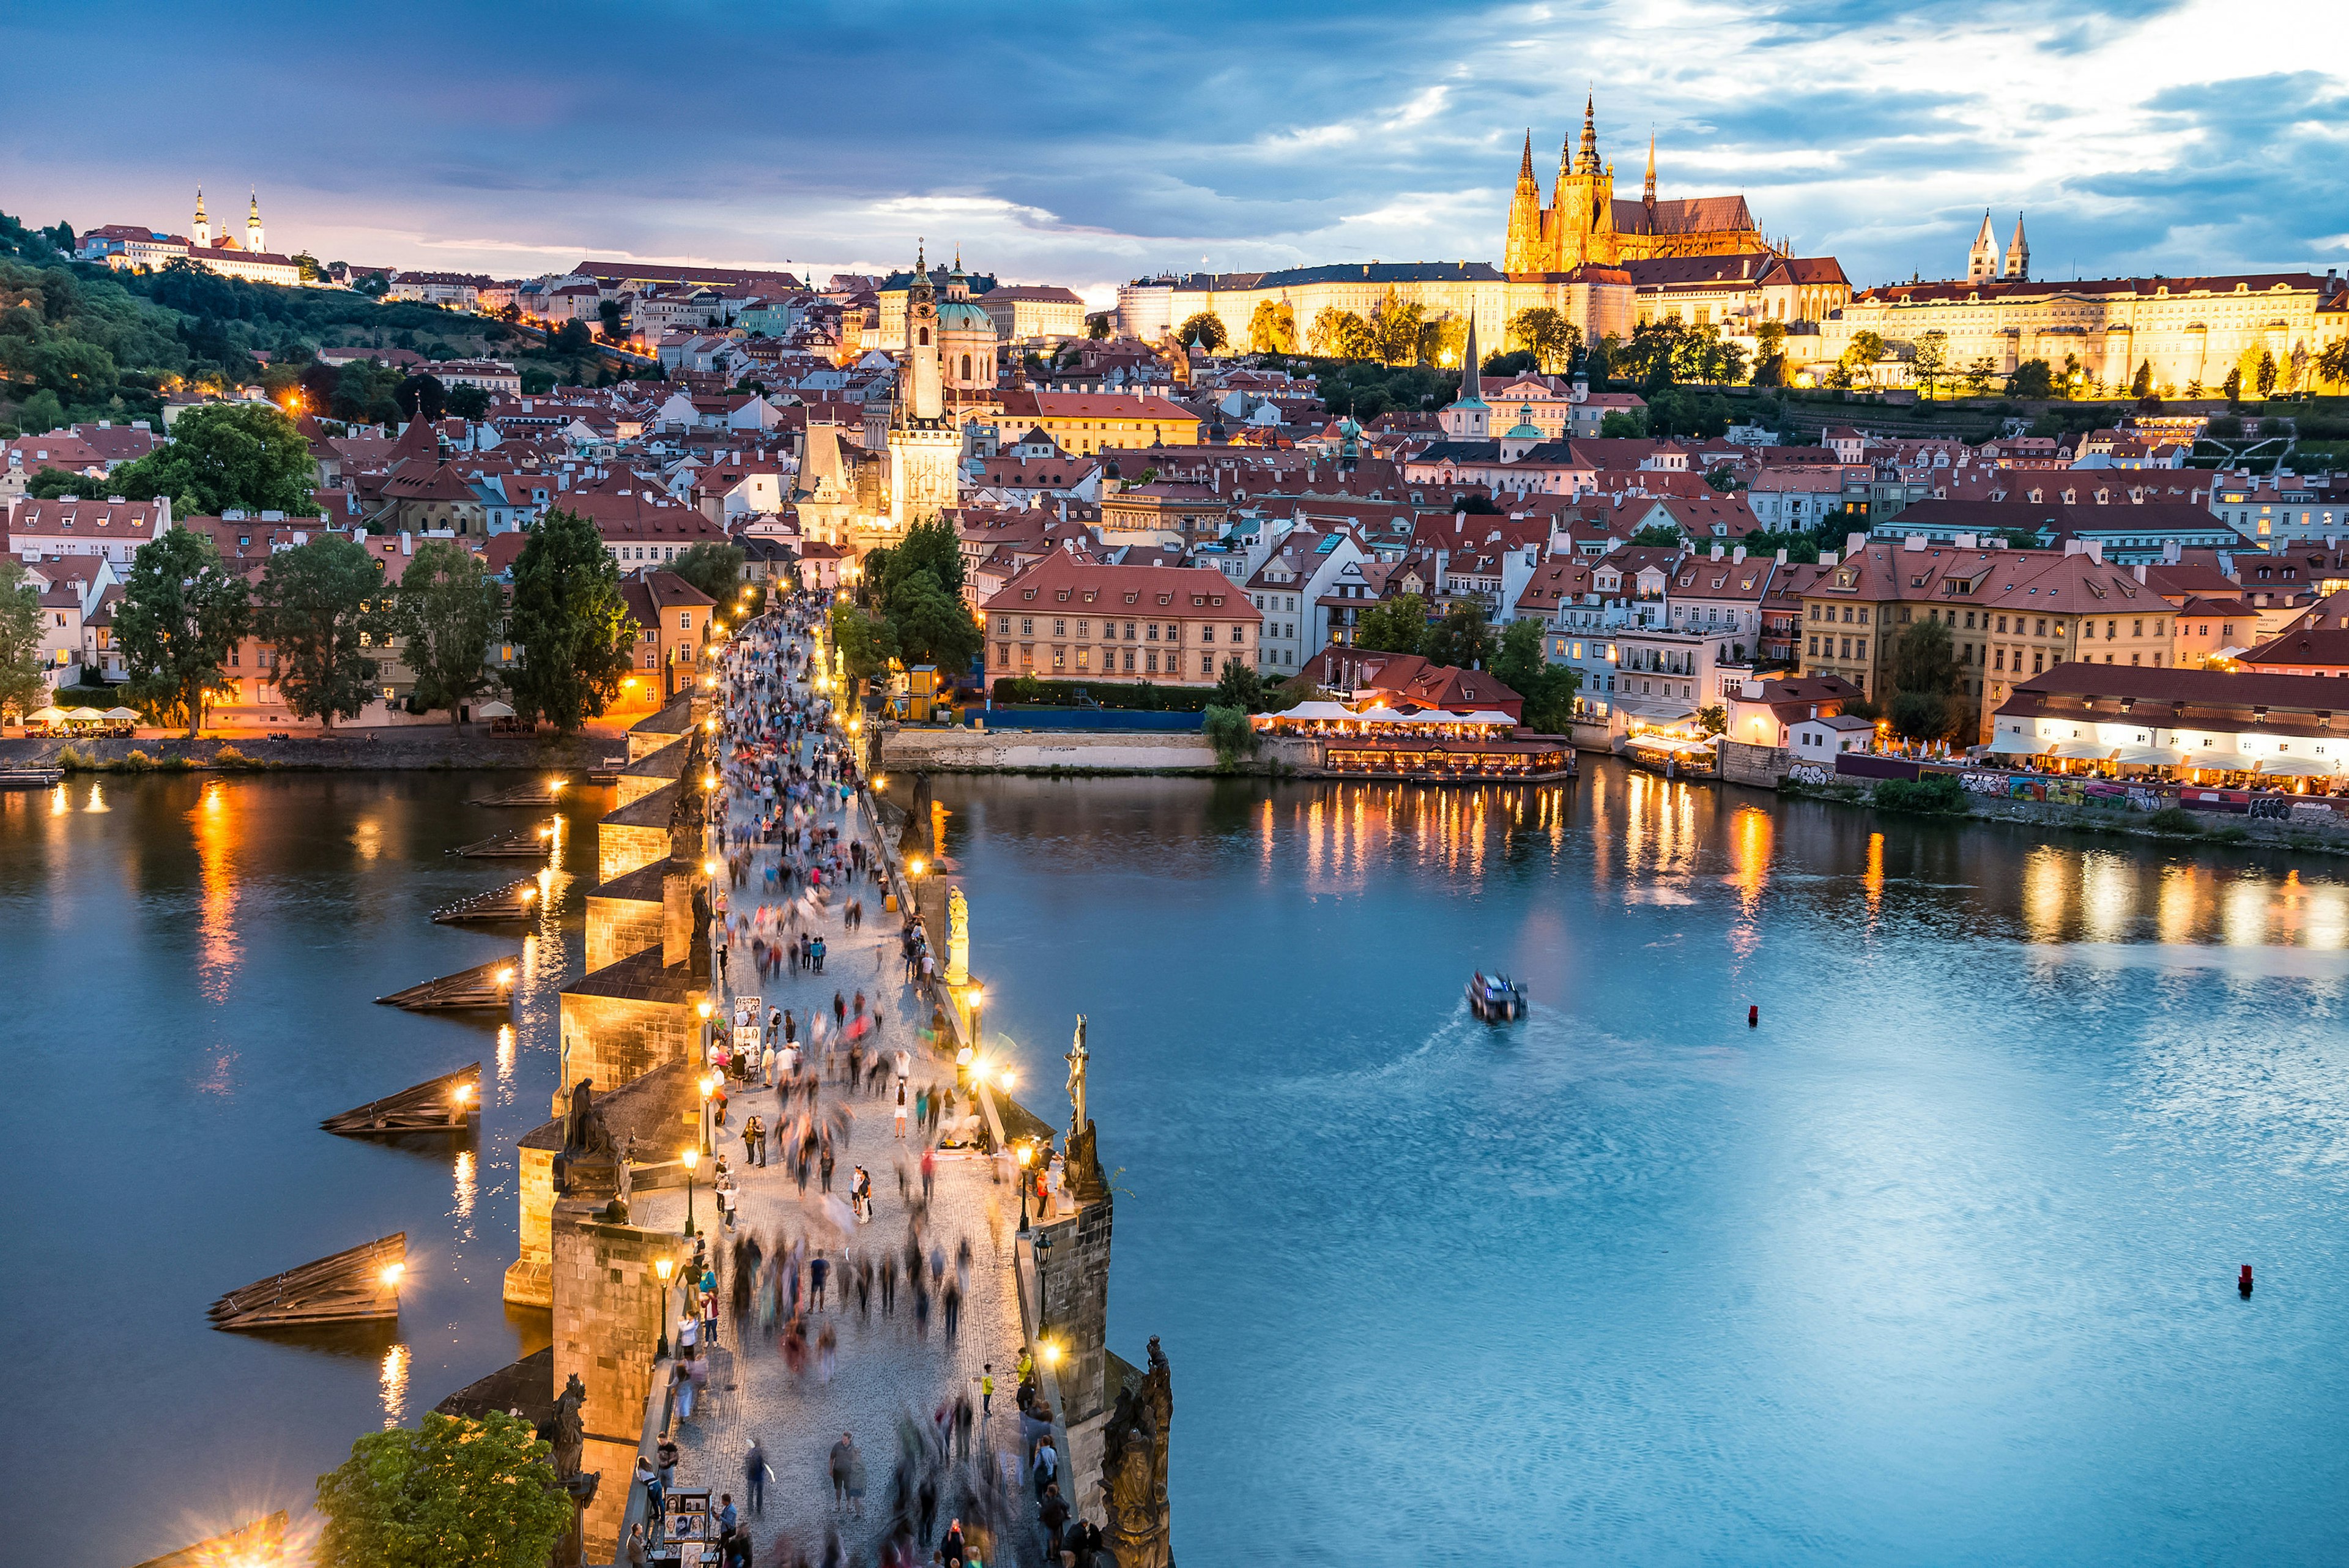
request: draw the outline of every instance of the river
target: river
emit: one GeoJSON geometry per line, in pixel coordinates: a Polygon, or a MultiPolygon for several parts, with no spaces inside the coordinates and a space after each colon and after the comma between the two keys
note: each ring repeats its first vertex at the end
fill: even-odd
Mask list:
{"type": "MultiPolygon", "coordinates": [[[[1174,1366],[1176,1550],[1185,1566],[1273,1563],[2337,1562],[2349,1549],[2343,1199],[2349,1173],[2349,1054],[2338,1020],[2349,963],[2349,889],[2333,863],[1892,818],[1655,779],[1602,763],[1570,787],[1475,792],[1183,780],[938,780],[998,1048],[1020,1068],[1020,1096],[1053,1118],[1073,1014],[1091,1015],[1092,1105],[1118,1196],[1112,1337],[1129,1360],[1159,1334],[1174,1366]],[[1503,965],[1529,984],[1535,1016],[1509,1029],[1469,1023],[1459,988],[1475,966],[1503,965]]],[[[512,1137],[543,1118],[554,1079],[555,990],[572,971],[600,793],[571,809],[543,926],[530,940],[430,924],[430,909],[527,868],[443,851],[533,815],[464,804],[503,779],[421,774],[75,779],[59,794],[0,795],[0,885],[16,1047],[1,1145],[20,1212],[0,1307],[17,1349],[0,1396],[21,1478],[0,1516],[13,1559],[116,1568],[275,1506],[301,1507],[353,1439],[545,1343],[545,1315],[504,1309],[498,1282],[515,1248],[512,1137]],[[298,1340],[211,1331],[206,1303],[275,1270],[405,1227],[412,1262],[398,1327],[298,1340]],[[489,1100],[479,1146],[407,1150],[322,1133],[318,1118],[479,1058],[489,1100]],[[513,950],[525,969],[514,1032],[372,1005],[372,996],[513,950]]]]}
{"type": "Polygon", "coordinates": [[[2349,892],[2334,865],[1917,821],[1655,779],[1607,763],[1568,788],[1468,791],[1164,780],[946,780],[949,847],[973,901],[973,965],[993,998],[988,1031],[1048,1117],[1066,1116],[1060,1057],[1078,1011],[1090,1015],[1091,1105],[1118,1197],[1112,1343],[1133,1362],[1158,1334],[1175,1369],[1173,1498],[1183,1563],[2337,1562],[2349,1551],[2348,1264],[2340,1224],[2349,1178],[2349,1047],[2342,1033],[2349,892]],[[1460,988],[1488,964],[1527,982],[1535,1016],[1515,1028],[1470,1022],[1460,988]]]}

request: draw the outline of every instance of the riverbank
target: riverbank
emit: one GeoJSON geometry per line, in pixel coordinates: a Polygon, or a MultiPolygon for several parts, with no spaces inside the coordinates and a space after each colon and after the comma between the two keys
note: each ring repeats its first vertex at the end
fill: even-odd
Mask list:
{"type": "Polygon", "coordinates": [[[467,732],[408,730],[356,732],[330,736],[306,734],[276,740],[248,735],[197,738],[155,733],[128,738],[0,738],[0,768],[66,767],[70,771],[140,772],[151,767],[260,771],[546,770],[581,776],[626,751],[622,732],[588,730],[569,737],[548,735],[493,735],[477,728],[467,732]]]}

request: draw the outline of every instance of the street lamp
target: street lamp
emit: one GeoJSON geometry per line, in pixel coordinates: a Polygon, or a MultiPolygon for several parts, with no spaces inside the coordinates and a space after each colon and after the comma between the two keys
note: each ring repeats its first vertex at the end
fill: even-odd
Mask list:
{"type": "Polygon", "coordinates": [[[688,1199],[688,1210],[683,1233],[689,1238],[695,1234],[693,1201],[693,1172],[698,1162],[700,1152],[698,1148],[689,1147],[681,1151],[680,1158],[686,1169],[688,1199]]]}
{"type": "Polygon", "coordinates": [[[664,1257],[655,1261],[654,1268],[660,1283],[657,1310],[657,1342],[655,1360],[667,1359],[669,1350],[666,1331],[667,1314],[669,1303],[669,1284],[675,1267],[674,1260],[664,1257]]]}
{"type": "Polygon", "coordinates": [[[1030,1226],[1028,1209],[1028,1170],[1033,1159],[1034,1152],[1032,1144],[1022,1143],[1018,1151],[1021,1205],[1018,1234],[1025,1236],[1030,1233],[1030,1226]]]}

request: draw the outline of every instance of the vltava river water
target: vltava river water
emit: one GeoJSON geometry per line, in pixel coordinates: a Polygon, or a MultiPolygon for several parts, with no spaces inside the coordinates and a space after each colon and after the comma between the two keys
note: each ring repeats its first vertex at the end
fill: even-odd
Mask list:
{"type": "MultiPolygon", "coordinates": [[[[1156,1333],[1174,1362],[1177,1550],[1184,1563],[2338,1561],[2349,1549],[2343,1195],[2349,1179],[2349,1061],[2337,1023],[2349,961],[2349,888],[2331,864],[2056,839],[2004,828],[1905,822],[1651,779],[1604,764],[1571,788],[1475,793],[1184,781],[941,780],[997,1043],[1022,1069],[1021,1096],[1053,1117],[1073,1014],[1091,1015],[1094,1110],[1119,1195],[1112,1327],[1129,1359],[1156,1333]],[[1460,986],[1477,964],[1506,965],[1531,985],[1535,1018],[1509,1030],[1468,1022],[1460,986]]],[[[354,1438],[544,1343],[545,1318],[500,1304],[515,1232],[511,1139],[544,1117],[554,1075],[555,989],[577,966],[577,905],[601,795],[577,806],[549,884],[557,915],[528,940],[431,925],[429,909],[523,868],[442,852],[530,815],[466,805],[484,780],[418,775],[109,779],[0,799],[0,880],[15,1072],[0,1116],[16,1218],[0,1303],[16,1350],[0,1399],[19,1475],[0,1511],[7,1559],[116,1568],[274,1506],[299,1506],[354,1438]],[[211,1332],[202,1309],[225,1289],[402,1227],[412,1263],[398,1328],[295,1340],[211,1332]],[[319,1132],[319,1117],[480,1057],[491,1103],[479,1146],[401,1150],[319,1132]],[[372,1005],[372,996],[502,951],[524,954],[515,1033],[372,1005]]]]}
{"type": "Polygon", "coordinates": [[[2333,867],[1895,819],[1663,781],[1603,763],[1569,789],[1469,792],[1181,781],[958,780],[942,784],[998,1044],[1019,1063],[1029,1101],[1054,1118],[1073,1014],[1091,1017],[1092,1106],[1118,1188],[1112,1334],[1130,1360],[1161,1334],[1176,1374],[1173,1498],[1184,1563],[2338,1562],[2349,1549],[2349,1272],[2341,1221],[2349,1188],[2349,1051],[2340,1028],[2349,958],[2349,888],[2333,867]],[[1461,987],[1477,966],[1500,964],[1529,983],[1536,1015],[1512,1029],[1470,1022],[1461,987]]]}

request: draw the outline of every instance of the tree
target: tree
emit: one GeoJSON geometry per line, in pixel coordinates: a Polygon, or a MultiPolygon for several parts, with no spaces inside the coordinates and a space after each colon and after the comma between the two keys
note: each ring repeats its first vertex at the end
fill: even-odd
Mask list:
{"type": "Polygon", "coordinates": [[[472,421],[479,421],[486,418],[490,411],[492,400],[486,389],[468,382],[446,389],[445,410],[449,415],[472,421]]]}
{"type": "Polygon", "coordinates": [[[1265,684],[1257,669],[1235,657],[1226,657],[1210,703],[1248,713],[1261,712],[1265,707],[1265,684]]]}
{"type": "Polygon", "coordinates": [[[1227,341],[1227,336],[1220,317],[1213,312],[1202,310],[1194,314],[1184,321],[1176,331],[1177,341],[1186,345],[1195,345],[1212,355],[1222,349],[1227,341]]]}
{"type": "Polygon", "coordinates": [[[276,681],[294,713],[320,720],[329,732],[337,718],[356,718],[372,695],[379,664],[364,650],[378,639],[387,623],[375,606],[382,593],[381,572],[362,545],[342,535],[322,535],[301,545],[272,555],[260,584],[255,618],[256,634],[276,646],[276,681]]]}
{"type": "Polygon", "coordinates": [[[1506,327],[1512,337],[1535,355],[1537,366],[1546,372],[1562,370],[1569,367],[1582,342],[1579,329],[1560,312],[1550,306],[1530,306],[1509,317],[1506,327]]]}
{"type": "Polygon", "coordinates": [[[1429,638],[1425,599],[1419,594],[1402,594],[1379,603],[1360,617],[1353,645],[1365,650],[1408,654],[1422,653],[1429,638]]]}
{"type": "Polygon", "coordinates": [[[488,647],[493,632],[501,593],[480,558],[450,540],[428,540],[419,545],[403,573],[392,607],[392,630],[403,642],[401,659],[414,676],[414,699],[423,708],[446,710],[454,726],[464,703],[492,684],[486,667],[488,647]]]}
{"type": "Polygon", "coordinates": [[[417,372],[401,380],[394,394],[394,399],[402,415],[411,421],[420,418],[429,422],[440,419],[446,410],[447,389],[438,378],[423,372],[417,372]]]}
{"type": "Polygon", "coordinates": [[[1651,524],[1638,531],[1630,541],[1630,545],[1643,547],[1677,548],[1686,542],[1678,524],[1668,523],[1651,524]]]}
{"type": "Polygon", "coordinates": [[[140,500],[169,495],[178,515],[215,514],[233,507],[297,514],[316,511],[312,487],[316,470],[305,440],[285,412],[265,402],[197,407],[177,419],[170,442],[114,472],[107,493],[140,500]]]}
{"type": "Polygon", "coordinates": [[[1947,621],[1937,619],[1917,620],[1899,633],[1894,642],[1890,675],[1895,694],[1887,714],[1896,731],[1907,739],[1923,741],[1940,740],[1957,732],[1963,717],[1954,699],[1963,679],[1947,621]]]}
{"type": "Polygon", "coordinates": [[[1925,397],[1930,399],[1948,372],[1948,337],[1945,331],[1935,329],[1920,335],[1914,345],[1913,377],[1925,397]]]}
{"type": "Polygon", "coordinates": [[[1404,302],[1392,286],[1377,308],[1371,325],[1373,335],[1373,354],[1382,364],[1392,366],[1417,362],[1425,307],[1418,301],[1404,302]]]}
{"type": "Polygon", "coordinates": [[[1494,639],[1483,605],[1472,599],[1457,599],[1450,606],[1442,620],[1430,629],[1423,652],[1432,664],[1464,669],[1484,669],[1489,664],[1494,649],[1494,639]]]}
{"type": "Polygon", "coordinates": [[[138,549],[116,615],[116,639],[129,670],[128,694],[163,723],[185,723],[191,739],[201,731],[207,697],[223,680],[226,659],[250,623],[251,600],[246,581],[228,569],[209,535],[174,527],[138,549]]]}
{"type": "Polygon", "coordinates": [[[1288,354],[1296,352],[1297,329],[1293,306],[1286,302],[1267,299],[1259,302],[1252,317],[1249,327],[1249,348],[1251,352],[1288,354]]]}
{"type": "Polygon", "coordinates": [[[739,596],[745,553],[740,545],[718,541],[704,541],[692,546],[668,562],[665,567],[715,601],[720,611],[726,611],[739,596]]]}
{"type": "Polygon", "coordinates": [[[1503,630],[1490,665],[1491,672],[1522,698],[1521,724],[1538,733],[1564,733],[1572,722],[1574,697],[1579,686],[1579,672],[1569,667],[1549,663],[1545,651],[1546,624],[1537,618],[1526,618],[1511,621],[1503,630]]]}
{"type": "Polygon", "coordinates": [[[27,568],[15,556],[0,556],[0,709],[12,711],[21,717],[43,705],[47,689],[41,656],[42,616],[37,590],[29,584],[27,568]]]}
{"type": "MultiPolygon", "coordinates": [[[[2045,400],[2053,396],[2053,372],[2048,361],[2044,358],[2022,360],[2009,378],[2007,390],[2010,397],[2030,400],[2045,400]]],[[[1984,373],[1982,379],[1986,386],[1991,367],[1986,359],[1980,361],[1984,373]]],[[[1972,389],[1972,372],[1969,370],[1969,390],[1972,389]]]]}
{"type": "Polygon", "coordinates": [[[508,624],[522,659],[507,683],[518,715],[526,724],[543,717],[566,735],[605,711],[630,667],[635,628],[620,589],[618,566],[591,520],[557,507],[524,529],[528,537],[512,569],[512,586],[508,624]]]}
{"type": "Polygon", "coordinates": [[[574,1504],[556,1481],[549,1459],[553,1449],[525,1418],[496,1411],[476,1419],[427,1412],[419,1428],[398,1428],[365,1435],[354,1443],[349,1459],[317,1480],[317,1507],[326,1521],[315,1556],[319,1568],[543,1568],[573,1523],[574,1504]]]}

